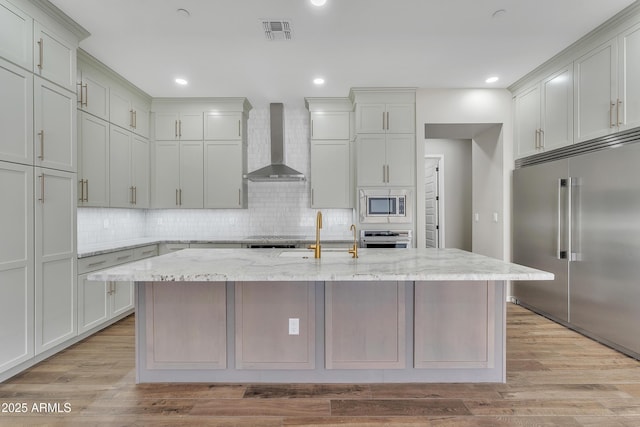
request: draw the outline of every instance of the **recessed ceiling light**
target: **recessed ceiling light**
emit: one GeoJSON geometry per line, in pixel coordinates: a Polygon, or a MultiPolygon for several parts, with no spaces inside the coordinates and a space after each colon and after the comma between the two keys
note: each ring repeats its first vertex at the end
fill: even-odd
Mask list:
{"type": "Polygon", "coordinates": [[[323,85],[325,82],[326,81],[322,78],[315,78],[313,81],[314,84],[319,85],[323,85]]]}
{"type": "Polygon", "coordinates": [[[487,83],[494,83],[498,81],[500,79],[496,76],[493,76],[488,78],[484,81],[487,83]]]}
{"type": "Polygon", "coordinates": [[[319,7],[323,6],[325,5],[327,0],[310,0],[313,5],[319,7]]]}
{"type": "Polygon", "coordinates": [[[180,78],[176,78],[175,81],[178,84],[183,86],[188,84],[188,81],[186,79],[180,78]]]}

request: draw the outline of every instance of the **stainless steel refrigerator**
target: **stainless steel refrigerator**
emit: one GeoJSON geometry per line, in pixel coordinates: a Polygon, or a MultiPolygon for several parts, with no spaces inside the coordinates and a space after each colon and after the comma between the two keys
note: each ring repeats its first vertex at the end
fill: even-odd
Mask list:
{"type": "Polygon", "coordinates": [[[640,144],[628,136],[620,140],[612,137],[535,158],[515,170],[513,177],[513,234],[514,262],[553,272],[557,279],[549,282],[514,282],[513,292],[517,302],[589,336],[635,357],[640,358],[640,144]]]}

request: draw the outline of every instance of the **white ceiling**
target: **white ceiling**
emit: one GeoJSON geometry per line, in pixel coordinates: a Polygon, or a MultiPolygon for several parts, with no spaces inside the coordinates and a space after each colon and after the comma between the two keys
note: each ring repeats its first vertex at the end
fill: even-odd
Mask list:
{"type": "Polygon", "coordinates": [[[347,96],[350,87],[377,86],[409,86],[435,88],[507,87],[514,82],[630,4],[634,0],[329,0],[324,8],[313,7],[308,0],[49,0],[92,33],[79,46],[150,95],[156,97],[247,97],[255,107],[269,102],[302,103],[304,97],[329,96],[347,96]],[[292,22],[293,41],[266,41],[260,19],[286,19],[292,22]],[[311,81],[319,75],[327,80],[323,87],[316,87],[311,81]],[[179,76],[188,79],[189,86],[179,87],[173,80],[179,76]],[[491,86],[483,82],[492,74],[501,79],[491,86]],[[180,8],[188,9],[191,17],[185,18],[175,11],[180,8]],[[492,16],[501,9],[506,12],[492,16]]]}

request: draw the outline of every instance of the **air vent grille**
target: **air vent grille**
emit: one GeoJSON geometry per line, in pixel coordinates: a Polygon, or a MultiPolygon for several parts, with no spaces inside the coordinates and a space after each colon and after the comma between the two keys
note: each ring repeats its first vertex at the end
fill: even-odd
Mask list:
{"type": "Polygon", "coordinates": [[[271,41],[278,40],[291,40],[292,36],[291,23],[287,20],[262,20],[262,25],[265,35],[266,39],[271,41]]]}

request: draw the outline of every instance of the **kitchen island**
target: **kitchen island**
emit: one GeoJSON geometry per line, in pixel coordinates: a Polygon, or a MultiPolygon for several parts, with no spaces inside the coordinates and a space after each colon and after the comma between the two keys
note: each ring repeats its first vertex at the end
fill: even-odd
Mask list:
{"type": "Polygon", "coordinates": [[[132,280],[136,282],[136,382],[308,382],[325,383],[348,382],[505,382],[505,316],[506,280],[551,280],[553,274],[454,249],[360,249],[360,258],[352,258],[346,249],[323,250],[321,259],[314,259],[312,250],[189,249],[93,273],[88,278],[96,280],[132,280]]]}

